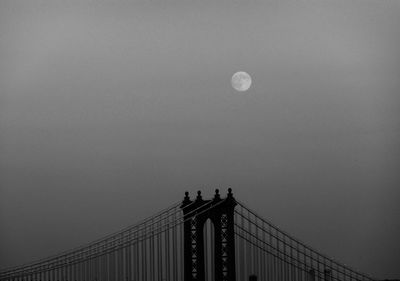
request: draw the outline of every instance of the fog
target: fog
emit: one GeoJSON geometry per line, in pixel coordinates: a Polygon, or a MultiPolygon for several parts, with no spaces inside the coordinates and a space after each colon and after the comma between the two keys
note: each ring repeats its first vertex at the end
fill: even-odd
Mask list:
{"type": "Polygon", "coordinates": [[[399,174],[400,154],[400,55],[400,5],[397,1],[228,1],[153,0],[149,1],[0,1],[0,268],[17,265],[73,248],[130,225],[182,199],[187,189],[193,197],[199,188],[205,197],[211,197],[216,187],[224,194],[231,186],[235,197],[289,233],[324,253],[363,272],[382,278],[399,278],[400,242],[400,178],[399,174]],[[254,82],[247,92],[237,92],[230,86],[230,78],[237,71],[247,71],[254,82]]]}

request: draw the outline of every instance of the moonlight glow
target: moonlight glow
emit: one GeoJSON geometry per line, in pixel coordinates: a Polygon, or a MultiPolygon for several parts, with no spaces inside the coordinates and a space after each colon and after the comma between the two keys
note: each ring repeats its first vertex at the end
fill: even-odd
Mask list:
{"type": "Polygon", "coordinates": [[[245,72],[241,71],[239,72],[237,72],[232,76],[231,81],[232,87],[236,90],[241,92],[246,91],[249,89],[252,83],[252,80],[249,74],[245,72]]]}

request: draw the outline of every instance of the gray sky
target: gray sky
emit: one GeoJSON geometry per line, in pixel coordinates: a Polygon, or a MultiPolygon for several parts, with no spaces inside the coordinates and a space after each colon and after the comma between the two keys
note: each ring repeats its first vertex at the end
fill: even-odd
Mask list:
{"type": "Polygon", "coordinates": [[[398,172],[400,164],[400,1],[212,1],[168,0],[134,1],[2,1],[0,6],[0,267],[15,265],[53,254],[93,240],[124,227],[182,199],[184,191],[202,189],[205,197],[218,187],[223,190],[232,187],[237,198],[280,227],[320,251],[360,270],[381,278],[399,278],[400,242],[400,176],[398,172]],[[235,92],[230,85],[230,75],[239,70],[247,71],[253,78],[252,88],[244,93],[235,92]]]}

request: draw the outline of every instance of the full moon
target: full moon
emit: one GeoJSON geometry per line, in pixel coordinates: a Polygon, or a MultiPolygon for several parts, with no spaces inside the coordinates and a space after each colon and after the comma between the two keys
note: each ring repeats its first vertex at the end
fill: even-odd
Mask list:
{"type": "Polygon", "coordinates": [[[237,72],[232,76],[231,81],[232,87],[236,90],[242,92],[247,91],[250,87],[252,83],[252,80],[249,74],[245,72],[241,71],[237,72]]]}

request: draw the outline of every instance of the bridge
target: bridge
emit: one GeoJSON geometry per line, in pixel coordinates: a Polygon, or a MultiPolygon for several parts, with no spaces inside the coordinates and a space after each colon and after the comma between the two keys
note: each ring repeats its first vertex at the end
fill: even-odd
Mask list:
{"type": "Polygon", "coordinates": [[[247,280],[256,281],[342,281],[375,280],[372,278],[322,254],[293,237],[261,217],[234,197],[231,188],[223,199],[217,189],[212,199],[203,200],[200,190],[195,198],[191,199],[187,191],[182,202],[178,202],[150,217],[132,226],[88,244],[66,252],[27,264],[5,269],[0,272],[0,281],[243,281],[247,280]]]}

